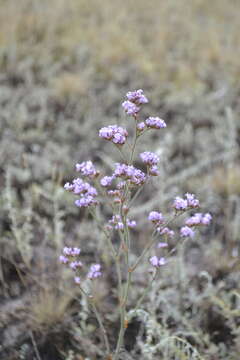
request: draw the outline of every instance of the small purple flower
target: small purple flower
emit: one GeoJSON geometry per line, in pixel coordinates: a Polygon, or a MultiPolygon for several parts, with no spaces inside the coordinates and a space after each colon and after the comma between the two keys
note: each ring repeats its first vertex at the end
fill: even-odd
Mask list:
{"type": "Polygon", "coordinates": [[[149,166],[153,166],[158,164],[159,160],[159,158],[155,153],[149,152],[148,151],[146,152],[140,153],[140,157],[143,162],[144,163],[149,166]]]}
{"type": "Polygon", "coordinates": [[[78,207],[88,207],[92,205],[97,205],[98,203],[98,202],[93,196],[87,195],[89,196],[84,196],[79,199],[75,201],[75,205],[78,207]]]}
{"type": "Polygon", "coordinates": [[[109,140],[116,144],[121,145],[123,145],[126,141],[128,134],[127,130],[123,128],[116,125],[109,125],[108,127],[104,127],[99,130],[99,136],[104,139],[107,140],[109,140]]]}
{"type": "Polygon", "coordinates": [[[126,95],[127,99],[132,102],[136,104],[137,105],[139,105],[148,103],[148,100],[144,94],[142,89],[138,89],[140,90],[131,91],[133,92],[129,91],[126,95]]]}
{"type": "Polygon", "coordinates": [[[163,257],[162,256],[159,260],[158,265],[161,266],[165,265],[167,263],[165,258],[163,257]]]}
{"type": "Polygon", "coordinates": [[[129,180],[130,183],[134,185],[142,185],[146,180],[146,175],[140,170],[131,165],[132,166],[128,165],[119,163],[116,163],[115,166],[115,170],[113,175],[117,177],[121,177],[125,179],[125,180],[129,180]]]}
{"type": "Polygon", "coordinates": [[[188,207],[195,208],[199,207],[199,201],[200,200],[196,199],[194,194],[186,193],[185,196],[187,201],[188,207]]]}
{"type": "Polygon", "coordinates": [[[152,266],[154,267],[158,267],[159,261],[157,257],[158,256],[154,256],[149,259],[149,260],[152,266]]]}
{"type": "Polygon", "coordinates": [[[187,200],[185,200],[179,197],[176,197],[173,203],[173,206],[175,209],[180,211],[185,210],[188,208],[188,204],[187,200]]]}
{"type": "Polygon", "coordinates": [[[81,262],[79,261],[74,261],[70,263],[69,266],[72,270],[76,270],[77,268],[81,268],[83,266],[81,262]]]}
{"type": "Polygon", "coordinates": [[[75,248],[68,247],[64,247],[63,250],[63,254],[66,256],[78,256],[80,254],[81,250],[80,248],[74,247],[75,248]]]}
{"type": "Polygon", "coordinates": [[[124,101],[122,104],[122,106],[124,110],[127,114],[127,115],[131,115],[136,116],[136,114],[140,111],[140,107],[136,106],[133,102],[129,101],[124,101]]]}
{"type": "Polygon", "coordinates": [[[131,220],[127,219],[126,222],[127,222],[127,226],[130,228],[132,228],[136,227],[136,221],[135,220],[131,220]]]}
{"type": "Polygon", "coordinates": [[[207,213],[203,215],[201,222],[203,225],[209,225],[211,223],[212,217],[210,213],[207,213]]]}
{"type": "Polygon", "coordinates": [[[107,187],[110,186],[114,178],[113,176],[107,176],[103,177],[100,181],[100,183],[103,187],[107,187]]]}
{"type": "Polygon", "coordinates": [[[81,282],[81,280],[79,276],[75,276],[74,279],[74,280],[76,284],[80,284],[81,282]]]}
{"type": "Polygon", "coordinates": [[[166,259],[163,257],[159,258],[156,256],[154,256],[149,259],[149,260],[152,266],[154,267],[158,267],[162,266],[166,264],[166,259]]]}
{"type": "Polygon", "coordinates": [[[149,168],[149,175],[154,176],[158,176],[159,175],[159,171],[156,165],[152,166],[149,168]]]}
{"type": "Polygon", "coordinates": [[[193,217],[188,218],[185,222],[186,225],[190,227],[194,226],[205,225],[209,225],[212,219],[212,217],[209,213],[203,214],[201,213],[197,213],[192,216],[193,217]]]}
{"type": "Polygon", "coordinates": [[[159,242],[157,247],[160,248],[164,248],[168,247],[168,244],[165,242],[159,242]]]}
{"type": "Polygon", "coordinates": [[[91,265],[90,269],[87,275],[88,278],[92,280],[101,276],[102,274],[101,269],[101,265],[99,264],[94,264],[92,265],[91,265]]]}
{"type": "Polygon", "coordinates": [[[158,117],[150,117],[146,119],[145,122],[147,126],[147,127],[156,129],[165,128],[167,126],[164,120],[163,120],[158,117]]]}
{"type": "Polygon", "coordinates": [[[63,264],[67,264],[69,261],[69,260],[66,256],[60,255],[59,257],[59,261],[63,264]]]}
{"type": "Polygon", "coordinates": [[[153,222],[154,223],[158,224],[162,224],[164,222],[164,218],[162,214],[163,213],[160,213],[156,211],[152,211],[149,213],[148,220],[149,220],[153,222]]]}
{"type": "Polygon", "coordinates": [[[195,234],[195,233],[190,227],[186,226],[185,226],[181,228],[180,232],[180,236],[183,237],[188,237],[193,238],[195,234]]]}
{"type": "Polygon", "coordinates": [[[174,236],[174,231],[169,229],[168,227],[163,227],[165,228],[157,228],[157,232],[158,230],[159,234],[164,235],[166,235],[170,237],[170,238],[174,236]]]}
{"type": "Polygon", "coordinates": [[[141,122],[137,124],[137,130],[141,132],[146,128],[146,126],[145,122],[141,122]]]}
{"type": "Polygon", "coordinates": [[[76,171],[81,173],[82,175],[87,177],[92,178],[96,177],[98,174],[98,173],[92,162],[93,161],[85,161],[87,162],[77,163],[76,166],[76,171]]]}

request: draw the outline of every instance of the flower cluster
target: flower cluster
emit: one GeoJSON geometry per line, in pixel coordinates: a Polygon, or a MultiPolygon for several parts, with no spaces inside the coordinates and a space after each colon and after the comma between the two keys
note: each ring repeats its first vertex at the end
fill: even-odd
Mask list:
{"type": "MultiPolygon", "coordinates": [[[[83,266],[82,262],[79,260],[79,256],[81,251],[81,249],[76,247],[73,248],[69,247],[64,247],[63,250],[63,254],[59,256],[59,261],[63,264],[68,265],[69,268],[74,271],[76,276],[74,278],[75,283],[79,284],[81,283],[81,279],[79,275],[79,273],[83,266]]],[[[90,266],[90,269],[86,277],[92,280],[102,275],[101,271],[100,273],[100,268],[101,268],[100,264],[95,264],[90,266]]]]}
{"type": "Polygon", "coordinates": [[[141,170],[136,168],[132,165],[128,165],[123,163],[116,163],[115,166],[115,170],[113,176],[120,178],[122,178],[125,180],[129,180],[130,184],[137,185],[137,186],[142,185],[145,183],[146,179],[146,175],[141,170]]]}
{"type": "Polygon", "coordinates": [[[119,126],[115,125],[109,125],[109,126],[101,128],[99,131],[99,136],[104,139],[107,140],[111,141],[115,144],[121,145],[125,144],[128,134],[127,130],[119,126]]]}
{"type": "Polygon", "coordinates": [[[161,228],[162,227],[158,227],[157,230],[158,231],[160,235],[164,235],[170,237],[171,239],[174,235],[175,234],[173,230],[171,230],[167,227],[161,228]]]}
{"type": "Polygon", "coordinates": [[[193,194],[186,193],[185,195],[185,199],[178,197],[176,197],[173,203],[173,207],[178,211],[184,211],[189,209],[190,208],[198,208],[199,206],[199,200],[195,198],[195,195],[193,194]]]}
{"type": "Polygon", "coordinates": [[[98,176],[99,174],[99,173],[96,169],[92,162],[93,161],[87,161],[79,164],[78,162],[76,165],[76,171],[81,173],[82,176],[85,176],[90,178],[94,178],[98,176]]]}
{"type": "Polygon", "coordinates": [[[152,266],[157,268],[166,264],[166,259],[163,257],[159,258],[156,256],[152,256],[149,260],[152,266]]]}
{"type": "Polygon", "coordinates": [[[163,224],[165,220],[162,214],[162,213],[156,211],[152,211],[149,213],[148,220],[149,220],[154,223],[154,224],[159,226],[159,225],[163,224]]]}
{"type": "Polygon", "coordinates": [[[144,104],[148,103],[148,99],[146,97],[143,92],[144,91],[141,89],[126,93],[127,101],[122,102],[122,106],[127,115],[131,115],[136,117],[137,114],[140,110],[140,106],[144,104]]]}
{"type": "Polygon", "coordinates": [[[160,117],[150,117],[145,120],[145,123],[148,128],[157,129],[166,128],[167,125],[166,124],[164,120],[159,118],[160,117]]]}
{"type": "MultiPolygon", "coordinates": [[[[109,221],[110,226],[109,224],[107,227],[109,230],[113,229],[113,228],[117,230],[123,230],[124,228],[124,224],[123,220],[120,215],[114,215],[109,221]]],[[[136,227],[136,221],[134,220],[129,220],[127,217],[126,221],[126,225],[130,228],[132,228],[136,227]]]]}
{"type": "Polygon", "coordinates": [[[195,235],[195,231],[194,231],[190,228],[191,227],[185,226],[181,228],[180,231],[180,236],[183,237],[188,237],[193,238],[195,235]]]}
{"type": "Polygon", "coordinates": [[[92,205],[96,205],[98,203],[96,199],[96,197],[98,194],[96,189],[88,183],[79,178],[75,179],[74,179],[72,184],[69,183],[69,182],[64,185],[65,190],[71,191],[76,195],[81,195],[80,199],[76,200],[75,202],[76,206],[81,207],[87,207],[92,205]]]}
{"type": "Polygon", "coordinates": [[[101,276],[102,274],[101,269],[101,265],[99,264],[94,264],[92,265],[91,265],[90,269],[87,275],[88,278],[92,280],[101,276]]]}
{"type": "Polygon", "coordinates": [[[195,215],[191,217],[186,220],[185,224],[189,227],[191,227],[201,225],[209,225],[211,222],[212,218],[211,214],[208,213],[204,214],[200,213],[193,214],[195,215]]]}
{"type": "Polygon", "coordinates": [[[147,152],[140,153],[140,155],[139,155],[144,164],[148,165],[149,166],[157,165],[159,161],[159,157],[155,154],[151,152],[145,151],[147,152]]]}

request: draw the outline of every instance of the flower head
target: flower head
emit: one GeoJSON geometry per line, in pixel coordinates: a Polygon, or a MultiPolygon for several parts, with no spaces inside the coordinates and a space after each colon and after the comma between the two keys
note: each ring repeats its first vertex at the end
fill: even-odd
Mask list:
{"type": "Polygon", "coordinates": [[[183,237],[188,237],[193,238],[195,234],[195,233],[190,227],[186,226],[185,226],[181,228],[180,232],[180,236],[183,237]]]}
{"type": "Polygon", "coordinates": [[[185,200],[179,197],[176,197],[173,203],[173,207],[177,210],[186,210],[188,208],[188,204],[187,200],[185,200]]]}
{"type": "Polygon", "coordinates": [[[144,94],[142,89],[138,89],[140,90],[131,91],[133,92],[129,91],[126,95],[127,99],[133,103],[135,103],[137,105],[145,104],[148,103],[148,100],[144,94]]]}
{"type": "Polygon", "coordinates": [[[99,264],[94,264],[92,265],[91,265],[90,269],[87,275],[88,278],[92,280],[101,276],[102,274],[101,269],[101,265],[99,264]]]}
{"type": "Polygon", "coordinates": [[[77,163],[76,166],[76,171],[81,173],[81,175],[91,178],[93,178],[97,176],[99,174],[96,169],[92,162],[93,161],[85,161],[87,162],[77,163]]]}
{"type": "Polygon", "coordinates": [[[148,151],[146,152],[140,153],[140,157],[143,162],[144,163],[149,166],[153,166],[158,164],[159,160],[159,158],[155,153],[149,152],[148,151]]]}
{"type": "Polygon", "coordinates": [[[128,134],[127,130],[119,126],[115,125],[109,125],[108,127],[104,127],[99,130],[99,136],[104,139],[107,140],[111,141],[116,144],[121,145],[123,145],[126,141],[128,134]]]}
{"type": "Polygon", "coordinates": [[[156,224],[160,225],[161,224],[164,222],[164,218],[162,214],[162,213],[156,211],[152,211],[149,213],[148,220],[149,220],[156,224]]]}
{"type": "Polygon", "coordinates": [[[124,110],[127,114],[127,115],[131,115],[136,116],[136,114],[140,111],[140,107],[133,103],[134,102],[128,101],[124,101],[122,104],[122,106],[124,110]]]}
{"type": "Polygon", "coordinates": [[[146,119],[145,122],[147,126],[147,127],[156,129],[165,128],[167,126],[164,120],[159,118],[160,117],[150,117],[146,119]]]}

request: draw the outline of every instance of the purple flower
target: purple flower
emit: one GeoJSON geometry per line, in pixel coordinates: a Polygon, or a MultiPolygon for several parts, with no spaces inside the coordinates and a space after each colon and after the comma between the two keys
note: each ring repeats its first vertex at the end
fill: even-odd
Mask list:
{"type": "Polygon", "coordinates": [[[197,213],[192,216],[193,217],[188,218],[185,222],[186,225],[190,227],[194,226],[203,225],[209,225],[211,221],[212,217],[209,213],[204,214],[200,213],[197,213]]]}
{"type": "Polygon", "coordinates": [[[63,250],[63,254],[66,256],[78,256],[80,254],[81,250],[80,248],[74,247],[75,248],[68,247],[64,247],[63,250]]]}
{"type": "Polygon", "coordinates": [[[121,177],[127,180],[129,180],[130,183],[134,185],[142,185],[146,180],[146,175],[140,170],[131,165],[132,166],[124,164],[116,163],[115,166],[115,170],[113,175],[117,177],[121,177]]]}
{"type": "Polygon", "coordinates": [[[179,211],[186,210],[188,208],[188,204],[187,200],[185,200],[179,197],[176,197],[173,203],[173,207],[177,210],[181,210],[179,211]]]}
{"type": "Polygon", "coordinates": [[[72,270],[75,270],[80,267],[81,268],[83,266],[81,262],[79,261],[74,261],[70,263],[69,266],[72,270]]]}
{"type": "Polygon", "coordinates": [[[160,233],[158,234],[164,235],[168,235],[166,236],[173,237],[174,235],[174,231],[169,229],[168,227],[163,227],[165,228],[157,228],[157,231],[160,233]]]}
{"type": "Polygon", "coordinates": [[[203,225],[209,225],[211,222],[212,218],[211,214],[207,213],[203,215],[201,222],[203,225]]]}
{"type": "Polygon", "coordinates": [[[59,257],[59,261],[63,264],[67,264],[69,261],[69,260],[66,256],[60,255],[59,257]]]}
{"type": "Polygon", "coordinates": [[[156,129],[165,128],[166,126],[166,125],[165,121],[161,119],[158,117],[150,117],[146,119],[145,122],[147,126],[147,127],[156,129]]]}
{"type": "Polygon", "coordinates": [[[126,222],[127,222],[127,226],[130,228],[132,228],[136,227],[136,221],[135,220],[131,220],[127,219],[126,222]]]}
{"type": "Polygon", "coordinates": [[[162,256],[159,260],[158,265],[161,266],[165,265],[166,263],[166,259],[163,257],[162,256]]]}
{"type": "Polygon", "coordinates": [[[100,183],[103,187],[107,187],[110,186],[114,178],[113,176],[107,176],[103,177],[100,181],[100,183]]]}
{"type": "Polygon", "coordinates": [[[159,260],[158,260],[157,256],[154,256],[149,259],[149,260],[152,266],[157,267],[158,267],[159,260]]]}
{"type": "Polygon", "coordinates": [[[149,166],[153,166],[158,164],[159,160],[159,157],[155,154],[151,152],[142,152],[144,153],[140,153],[140,157],[143,162],[144,163],[149,166]]]}
{"type": "Polygon", "coordinates": [[[148,103],[148,100],[144,94],[142,89],[138,89],[140,90],[131,91],[133,92],[129,91],[126,95],[127,99],[132,102],[136,104],[137,105],[139,105],[148,103]]]}
{"type": "Polygon", "coordinates": [[[88,278],[92,280],[101,276],[102,274],[101,269],[101,265],[99,264],[94,264],[92,265],[91,265],[90,269],[87,275],[88,278]]]}
{"type": "Polygon", "coordinates": [[[76,166],[76,171],[81,173],[84,176],[88,176],[86,177],[92,178],[96,177],[98,174],[98,173],[92,162],[93,161],[85,161],[87,162],[77,163],[76,166]]]}
{"type": "Polygon", "coordinates": [[[195,233],[190,227],[186,226],[185,226],[181,228],[180,232],[180,236],[183,237],[188,237],[193,238],[195,234],[195,233]]]}
{"type": "Polygon", "coordinates": [[[154,176],[158,176],[159,175],[159,171],[157,167],[158,166],[153,165],[155,166],[151,166],[149,169],[149,175],[154,176]]]}
{"type": "Polygon", "coordinates": [[[75,201],[75,205],[78,207],[88,207],[92,205],[97,205],[98,203],[98,202],[93,196],[87,195],[89,196],[84,196],[79,199],[75,201]]]}
{"type": "Polygon", "coordinates": [[[74,280],[76,284],[80,284],[81,282],[81,280],[79,276],[75,276],[77,277],[74,277],[74,280]]]}
{"type": "Polygon", "coordinates": [[[157,247],[160,248],[164,248],[168,247],[168,244],[165,242],[159,242],[157,247]]]}
{"type": "Polygon", "coordinates": [[[141,122],[137,124],[137,130],[141,132],[146,128],[146,124],[143,122],[141,122]]]}
{"type": "Polygon", "coordinates": [[[99,136],[104,139],[107,140],[109,140],[116,144],[123,145],[126,141],[128,134],[127,130],[123,128],[116,125],[109,125],[108,127],[104,127],[99,130],[99,136]]]}
{"type": "Polygon", "coordinates": [[[127,114],[127,115],[131,115],[136,116],[136,114],[140,111],[140,107],[136,106],[133,102],[129,101],[124,101],[122,104],[123,109],[124,109],[127,114]]]}
{"type": "Polygon", "coordinates": [[[195,208],[199,207],[199,201],[200,200],[196,199],[194,194],[186,193],[185,196],[187,201],[188,207],[195,208]]]}
{"type": "Polygon", "coordinates": [[[159,258],[156,256],[154,256],[149,259],[149,260],[152,266],[154,267],[158,267],[162,266],[166,264],[166,259],[163,257],[159,258]]]}
{"type": "Polygon", "coordinates": [[[162,224],[164,222],[164,218],[162,214],[163,213],[160,213],[156,211],[152,211],[149,213],[148,220],[149,220],[153,222],[154,223],[158,224],[162,224]]]}

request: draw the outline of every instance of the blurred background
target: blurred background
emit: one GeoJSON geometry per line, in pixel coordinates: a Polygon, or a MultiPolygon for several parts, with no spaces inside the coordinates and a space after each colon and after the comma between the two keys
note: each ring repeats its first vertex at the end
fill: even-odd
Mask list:
{"type": "MultiPolygon", "coordinates": [[[[99,285],[99,302],[115,344],[118,318],[109,316],[109,307],[114,314],[114,294],[109,298],[110,289],[115,280],[111,274],[111,264],[102,249],[103,242],[88,216],[74,207],[72,197],[63,191],[62,185],[75,176],[74,163],[92,159],[99,167],[110,171],[110,166],[119,159],[118,153],[98,137],[99,127],[115,123],[130,127],[130,121],[123,113],[121,104],[127,91],[142,88],[150,101],[143,111],[144,116],[158,116],[166,121],[168,128],[161,132],[153,132],[144,138],[141,149],[157,152],[161,158],[160,175],[146,191],[132,214],[138,221],[138,228],[134,233],[136,254],[150,233],[146,219],[149,211],[157,209],[168,211],[173,198],[187,191],[196,193],[202,204],[202,211],[210,211],[213,216],[213,225],[188,247],[181,259],[182,278],[177,281],[180,254],[176,253],[151,296],[155,306],[146,301],[145,309],[154,319],[155,344],[161,338],[167,339],[170,350],[166,354],[164,346],[149,355],[144,354],[146,331],[140,319],[134,321],[127,333],[126,343],[129,359],[199,359],[216,360],[223,359],[240,360],[239,295],[240,269],[239,261],[240,221],[240,48],[239,26],[240,2],[236,0],[153,0],[149,1],[45,0],[0,0],[0,240],[1,244],[0,265],[0,331],[2,343],[0,350],[0,359],[35,359],[39,360],[82,359],[102,359],[96,323],[83,299],[79,297],[70,277],[58,264],[58,257],[63,245],[84,247],[86,262],[101,258],[107,268],[105,279],[99,285]],[[180,280],[182,295],[180,310],[178,299],[180,280]],[[184,340],[180,343],[169,340],[178,337],[184,340]]],[[[136,298],[146,284],[146,263],[135,281],[137,285],[136,298]]]]}

